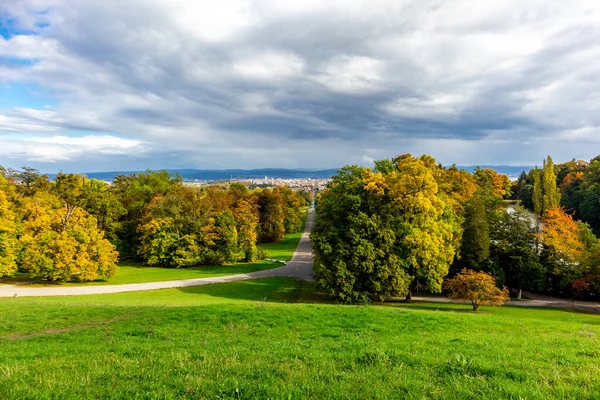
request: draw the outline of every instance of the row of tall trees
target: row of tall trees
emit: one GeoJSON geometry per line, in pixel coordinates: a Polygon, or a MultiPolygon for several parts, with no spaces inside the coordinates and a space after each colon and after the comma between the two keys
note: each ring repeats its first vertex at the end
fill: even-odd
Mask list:
{"type": "Polygon", "coordinates": [[[479,168],[472,173],[452,167],[444,168],[428,156],[415,157],[405,155],[389,160],[377,161],[374,170],[353,166],[342,168],[318,198],[316,223],[312,236],[315,251],[316,281],[340,301],[364,301],[371,297],[410,296],[414,289],[440,292],[445,278],[456,274],[465,268],[486,272],[495,277],[499,286],[509,285],[519,296],[522,290],[527,289],[565,295],[598,293],[599,285],[592,278],[597,275],[600,263],[598,241],[587,224],[576,220],[560,206],[561,194],[555,173],[556,167],[549,156],[541,169],[533,170],[530,194],[539,193],[535,201],[537,213],[505,200],[521,195],[525,187],[492,170],[479,168]]]}
{"type": "Polygon", "coordinates": [[[547,209],[561,205],[566,211],[576,219],[588,223],[596,233],[600,232],[600,155],[590,161],[574,160],[555,165],[550,157],[544,162],[542,170],[535,168],[527,173],[523,172],[513,186],[513,198],[520,200],[525,207],[535,211],[541,215],[547,209]]]}
{"type": "Polygon", "coordinates": [[[244,185],[234,183],[225,187],[198,188],[185,186],[180,178],[165,171],[140,173],[118,176],[113,184],[89,179],[82,175],[58,173],[53,181],[29,167],[19,171],[0,169],[0,276],[9,276],[19,271],[50,280],[67,280],[76,279],[84,281],[110,277],[116,272],[119,255],[138,259],[148,265],[183,267],[206,264],[219,265],[242,259],[251,262],[259,258],[258,241],[273,242],[281,240],[285,233],[295,233],[301,229],[302,216],[311,194],[295,192],[288,188],[248,190],[244,185]]]}

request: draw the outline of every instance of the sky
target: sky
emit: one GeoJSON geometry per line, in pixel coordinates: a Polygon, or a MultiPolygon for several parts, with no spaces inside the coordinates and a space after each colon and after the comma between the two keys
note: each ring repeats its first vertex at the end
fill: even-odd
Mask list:
{"type": "Polygon", "coordinates": [[[600,3],[596,0],[372,0],[366,1],[316,0],[196,0],[1,0],[0,5],[0,165],[11,167],[33,166],[44,172],[83,172],[172,168],[220,169],[273,167],[322,169],[351,164],[370,165],[372,161],[405,153],[430,154],[443,164],[474,165],[536,165],[549,153],[559,163],[573,158],[589,160],[600,153],[600,3]]]}

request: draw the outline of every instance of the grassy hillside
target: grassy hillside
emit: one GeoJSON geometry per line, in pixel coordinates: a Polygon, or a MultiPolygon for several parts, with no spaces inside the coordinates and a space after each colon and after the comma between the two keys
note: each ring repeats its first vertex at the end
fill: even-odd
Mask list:
{"type": "Polygon", "coordinates": [[[555,310],[505,307],[474,313],[468,312],[468,306],[423,303],[386,306],[345,306],[315,302],[323,298],[314,294],[311,286],[285,277],[201,287],[106,295],[52,298],[0,298],[0,392],[6,398],[133,398],[318,398],[523,398],[534,399],[563,398],[592,398],[600,393],[600,345],[596,337],[600,330],[599,316],[555,310]]]}

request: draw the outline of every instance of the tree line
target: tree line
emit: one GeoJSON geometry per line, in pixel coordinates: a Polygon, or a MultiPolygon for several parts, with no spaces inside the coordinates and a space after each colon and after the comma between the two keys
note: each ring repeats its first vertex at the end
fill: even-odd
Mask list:
{"type": "Polygon", "coordinates": [[[267,256],[257,248],[257,243],[279,242],[286,233],[300,232],[304,212],[311,199],[311,193],[294,191],[288,188],[261,189],[251,190],[239,183],[199,188],[184,185],[180,177],[165,171],[151,171],[117,176],[112,184],[88,178],[83,175],[58,173],[53,180],[30,167],[17,171],[0,167],[0,277],[13,275],[19,271],[52,281],[80,280],[85,281],[111,277],[116,273],[118,259],[124,257],[136,259],[147,265],[178,268],[199,265],[220,265],[241,260],[252,262],[267,256]]]}
{"type": "Polygon", "coordinates": [[[490,274],[501,288],[507,285],[519,296],[526,289],[561,295],[596,296],[600,290],[600,245],[589,224],[573,218],[573,213],[564,207],[565,191],[571,187],[561,183],[562,165],[556,166],[549,157],[543,162],[543,168],[531,170],[531,189],[489,169],[478,168],[472,173],[452,167],[443,167],[429,156],[414,157],[407,153],[390,160],[376,161],[374,169],[352,166],[343,167],[317,199],[315,227],[311,236],[315,254],[315,270],[317,283],[341,302],[359,302],[395,296],[407,296],[408,300],[416,289],[437,293],[444,289],[445,281],[465,269],[490,274]],[[532,199],[530,203],[507,201],[522,196],[523,191],[530,191],[532,199]]]}

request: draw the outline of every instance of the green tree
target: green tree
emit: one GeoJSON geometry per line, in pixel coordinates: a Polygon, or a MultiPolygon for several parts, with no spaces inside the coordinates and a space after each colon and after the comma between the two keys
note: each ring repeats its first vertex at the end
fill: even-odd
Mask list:
{"type": "Polygon", "coordinates": [[[543,213],[544,202],[543,193],[543,184],[540,170],[536,167],[533,171],[533,191],[532,200],[534,212],[539,215],[543,213]]]}
{"type": "Polygon", "coordinates": [[[517,204],[512,211],[502,213],[491,229],[490,234],[491,241],[490,246],[490,255],[497,270],[502,270],[506,284],[518,291],[518,298],[520,298],[523,289],[537,289],[543,276],[537,253],[537,243],[534,224],[528,211],[517,204]]]}
{"type": "Polygon", "coordinates": [[[481,269],[489,257],[490,235],[489,228],[489,224],[486,212],[485,202],[480,193],[469,200],[465,208],[465,220],[464,220],[462,241],[460,251],[461,265],[470,266],[476,269],[481,269]]]}
{"type": "Polygon", "coordinates": [[[384,195],[384,183],[382,174],[373,174],[370,170],[356,166],[345,166],[332,179],[327,189],[321,192],[316,207],[317,219],[311,235],[315,256],[315,276],[317,283],[328,291],[329,295],[343,302],[365,302],[373,295],[383,299],[387,296],[407,294],[410,279],[400,258],[395,254],[394,247],[396,239],[392,222],[394,216],[388,200],[384,195]]]}
{"type": "Polygon", "coordinates": [[[283,197],[278,189],[263,189],[258,194],[258,198],[260,229],[260,242],[267,243],[277,242],[283,239],[285,232],[285,203],[283,197]]]}
{"type": "Polygon", "coordinates": [[[327,190],[322,193],[317,204],[317,221],[311,237],[315,251],[317,283],[328,290],[331,295],[343,301],[362,301],[371,296],[382,298],[392,295],[410,295],[410,284],[414,281],[427,290],[438,292],[454,256],[454,236],[460,227],[453,226],[456,220],[451,203],[444,201],[444,196],[438,194],[438,186],[433,173],[438,167],[432,158],[418,159],[406,154],[393,159],[394,170],[385,174],[354,166],[343,167],[332,180],[327,190]]]}
{"type": "Polygon", "coordinates": [[[129,175],[120,175],[115,178],[110,190],[119,200],[127,212],[119,218],[120,225],[117,230],[119,242],[119,249],[121,253],[130,256],[136,256],[138,253],[139,239],[137,230],[142,221],[145,206],[157,195],[165,195],[181,184],[181,177],[172,175],[167,171],[147,171],[139,173],[133,173],[129,175]]]}

